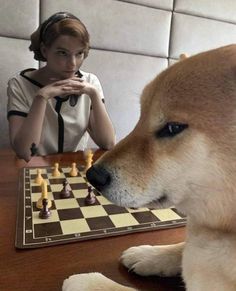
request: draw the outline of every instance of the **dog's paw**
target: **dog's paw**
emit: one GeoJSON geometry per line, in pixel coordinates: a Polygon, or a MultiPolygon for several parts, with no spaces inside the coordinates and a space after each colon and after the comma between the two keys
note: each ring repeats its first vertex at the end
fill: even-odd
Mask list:
{"type": "Polygon", "coordinates": [[[180,273],[181,271],[182,252],[183,248],[178,243],[177,245],[159,246],[153,246],[145,245],[137,247],[132,247],[125,251],[123,253],[121,257],[121,261],[125,267],[126,267],[131,271],[142,276],[158,275],[159,276],[174,276],[180,273]]]}
{"type": "Polygon", "coordinates": [[[78,274],[70,276],[68,279],[64,280],[62,288],[62,291],[109,291],[113,290],[120,291],[135,291],[134,289],[127,287],[121,285],[109,279],[100,273],[87,273],[83,274],[78,274]]]}

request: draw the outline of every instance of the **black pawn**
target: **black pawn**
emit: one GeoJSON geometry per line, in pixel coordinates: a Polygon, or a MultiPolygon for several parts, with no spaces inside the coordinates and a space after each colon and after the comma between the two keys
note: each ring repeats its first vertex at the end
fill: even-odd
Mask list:
{"type": "Polygon", "coordinates": [[[45,197],[42,201],[43,207],[40,211],[39,213],[39,217],[42,219],[46,219],[50,217],[51,216],[51,212],[48,208],[48,199],[45,199],[45,197]]]}
{"type": "Polygon", "coordinates": [[[86,198],[85,199],[85,204],[88,205],[92,205],[96,203],[96,199],[95,195],[92,190],[92,187],[90,186],[88,186],[88,194],[86,198]]]}
{"type": "Polygon", "coordinates": [[[37,154],[38,150],[35,143],[32,143],[30,150],[31,152],[31,156],[35,156],[37,154]]]}
{"type": "Polygon", "coordinates": [[[70,187],[69,188],[69,183],[65,180],[63,183],[63,188],[60,193],[60,198],[64,199],[65,198],[69,198],[71,194],[70,187]]]}

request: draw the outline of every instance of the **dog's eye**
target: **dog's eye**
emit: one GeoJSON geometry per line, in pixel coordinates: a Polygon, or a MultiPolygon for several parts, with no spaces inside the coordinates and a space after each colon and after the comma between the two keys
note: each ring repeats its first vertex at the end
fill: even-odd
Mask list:
{"type": "Polygon", "coordinates": [[[172,137],[178,134],[184,130],[188,127],[188,124],[184,124],[176,122],[170,122],[166,123],[164,127],[163,127],[159,130],[156,133],[156,137],[160,138],[167,137],[172,137]]]}

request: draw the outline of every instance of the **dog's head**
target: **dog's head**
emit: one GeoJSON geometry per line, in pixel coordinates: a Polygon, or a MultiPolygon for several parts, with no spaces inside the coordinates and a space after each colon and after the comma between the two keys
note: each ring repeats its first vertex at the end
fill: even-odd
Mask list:
{"type": "Polygon", "coordinates": [[[114,149],[107,153],[88,171],[87,176],[90,182],[101,191],[103,195],[116,204],[128,207],[168,207],[174,205],[182,211],[189,215],[202,213],[205,219],[217,207],[218,213],[228,211],[228,204],[236,206],[236,197],[232,196],[236,170],[236,46],[228,46],[200,54],[180,61],[163,72],[145,87],[141,99],[141,113],[139,121],[133,131],[124,139],[116,145],[114,149]]]}

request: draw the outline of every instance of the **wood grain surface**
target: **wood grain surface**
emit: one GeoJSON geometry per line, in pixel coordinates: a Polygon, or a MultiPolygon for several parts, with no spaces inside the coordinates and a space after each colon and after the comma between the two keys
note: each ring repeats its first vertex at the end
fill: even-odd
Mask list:
{"type": "MultiPolygon", "coordinates": [[[[16,158],[15,154],[9,149],[0,150],[0,203],[1,207],[0,222],[0,290],[9,291],[18,290],[27,291],[32,290],[49,291],[60,290],[64,279],[73,274],[92,272],[101,272],[106,276],[122,284],[136,288],[140,290],[152,291],[156,290],[161,291],[175,291],[184,290],[183,283],[181,278],[170,278],[150,277],[144,278],[128,272],[126,268],[119,263],[119,258],[122,252],[132,246],[146,244],[155,245],[176,243],[185,239],[185,227],[148,232],[131,234],[117,237],[109,237],[107,238],[55,246],[38,249],[22,250],[15,249],[15,239],[17,208],[17,201],[19,180],[19,171],[22,167],[35,166],[52,166],[56,161],[62,166],[67,166],[74,162],[84,164],[83,155],[81,152],[52,155],[44,157],[35,157],[28,163],[16,158]]],[[[94,158],[97,159],[103,152],[97,151],[94,158]]]]}

